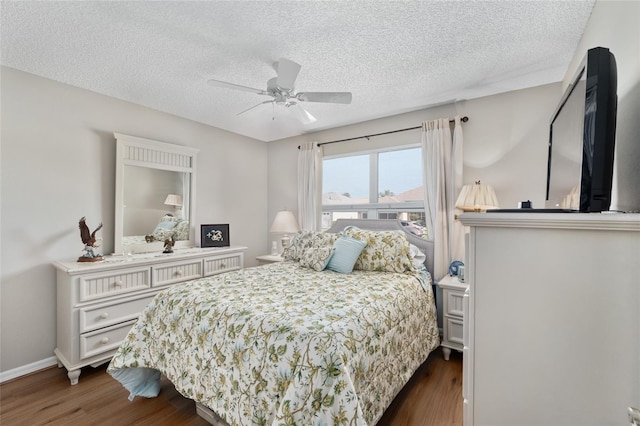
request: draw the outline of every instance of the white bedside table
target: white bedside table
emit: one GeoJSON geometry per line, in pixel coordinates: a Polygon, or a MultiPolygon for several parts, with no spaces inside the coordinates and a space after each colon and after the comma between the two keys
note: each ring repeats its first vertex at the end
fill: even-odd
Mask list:
{"type": "Polygon", "coordinates": [[[261,265],[270,263],[281,262],[285,260],[279,254],[277,255],[265,255],[257,256],[256,258],[261,265]]]}
{"type": "Polygon", "coordinates": [[[464,316],[463,306],[464,294],[469,285],[459,281],[457,276],[453,276],[447,275],[438,282],[438,286],[443,289],[443,336],[441,344],[445,361],[450,359],[451,348],[452,349],[462,352],[464,347],[463,340],[464,316]]]}

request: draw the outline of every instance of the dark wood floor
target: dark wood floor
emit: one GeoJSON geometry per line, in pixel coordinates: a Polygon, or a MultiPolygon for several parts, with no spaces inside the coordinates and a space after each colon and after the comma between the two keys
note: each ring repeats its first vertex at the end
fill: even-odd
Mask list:
{"type": "MultiPolygon", "coordinates": [[[[0,422],[3,426],[16,425],[158,425],[208,425],[205,421],[196,415],[194,402],[181,396],[167,379],[163,379],[160,395],[153,399],[135,398],[133,402],[128,402],[128,392],[107,373],[105,366],[83,369],[78,385],[70,386],[65,370],[53,367],[0,385],[0,422]]],[[[395,426],[462,425],[462,355],[453,351],[450,362],[443,360],[440,350],[436,350],[394,401],[385,413],[378,426],[395,426]]]]}

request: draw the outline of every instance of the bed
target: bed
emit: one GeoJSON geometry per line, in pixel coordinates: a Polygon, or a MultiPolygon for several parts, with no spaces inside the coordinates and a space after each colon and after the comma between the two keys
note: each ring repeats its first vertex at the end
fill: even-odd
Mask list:
{"type": "Polygon", "coordinates": [[[165,375],[185,397],[195,400],[198,413],[212,424],[272,424],[342,424],[373,425],[439,342],[434,295],[428,271],[433,261],[433,243],[406,233],[398,221],[376,220],[340,220],[326,233],[300,232],[292,241],[292,247],[285,252],[286,261],[191,281],[163,291],[148,305],[121,345],[108,367],[108,372],[130,391],[130,399],[136,396],[154,397],[158,395],[161,375],[165,375]],[[368,241],[349,272],[325,269],[322,264],[325,253],[329,252],[327,268],[341,269],[331,263],[341,250],[338,241],[368,241]],[[417,247],[425,259],[415,256],[417,247]],[[427,268],[416,269],[418,262],[427,268]]]}

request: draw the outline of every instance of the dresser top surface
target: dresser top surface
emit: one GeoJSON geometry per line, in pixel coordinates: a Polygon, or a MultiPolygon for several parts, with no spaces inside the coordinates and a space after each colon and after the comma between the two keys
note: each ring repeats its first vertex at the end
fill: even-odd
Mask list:
{"type": "Polygon", "coordinates": [[[640,213],[534,213],[465,213],[459,216],[461,222],[466,226],[491,227],[549,228],[621,231],[640,231],[640,213]]]}
{"type": "Polygon", "coordinates": [[[126,257],[122,255],[105,255],[103,261],[93,262],[78,262],[75,260],[67,260],[54,262],[54,266],[60,270],[70,274],[77,274],[94,272],[98,272],[111,269],[125,268],[137,266],[144,266],[203,257],[238,253],[245,251],[248,247],[240,246],[232,246],[230,247],[200,248],[187,248],[174,250],[174,253],[167,253],[157,252],[137,254],[131,255],[126,257]]]}

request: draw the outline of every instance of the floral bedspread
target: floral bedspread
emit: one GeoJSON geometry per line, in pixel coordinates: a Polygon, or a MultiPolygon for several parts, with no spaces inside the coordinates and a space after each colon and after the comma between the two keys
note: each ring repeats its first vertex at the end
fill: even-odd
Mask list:
{"type": "Polygon", "coordinates": [[[396,395],[439,342],[433,293],[430,286],[423,287],[415,275],[386,272],[355,271],[347,274],[303,268],[294,262],[283,262],[219,275],[174,286],[159,293],[144,311],[121,345],[107,371],[126,386],[132,395],[156,396],[159,388],[160,372],[170,379],[181,394],[210,408],[231,425],[274,425],[375,424],[396,395]]]}

